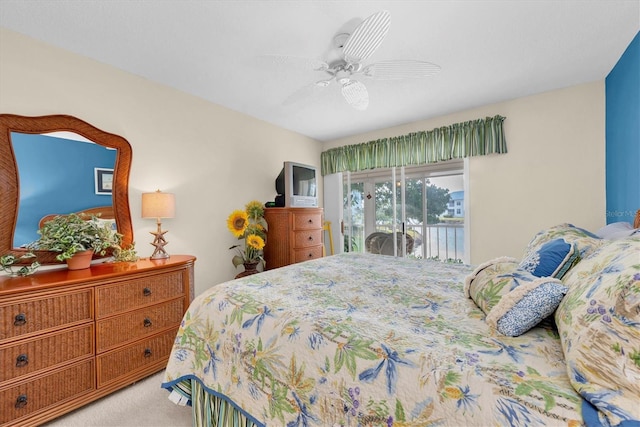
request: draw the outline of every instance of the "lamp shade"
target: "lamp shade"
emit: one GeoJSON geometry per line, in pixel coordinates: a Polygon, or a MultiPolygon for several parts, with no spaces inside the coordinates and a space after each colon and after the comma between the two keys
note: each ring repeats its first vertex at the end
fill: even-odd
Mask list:
{"type": "Polygon", "coordinates": [[[142,193],[142,218],[171,218],[175,217],[175,195],[171,193],[164,193],[159,190],[152,193],[142,193]]]}

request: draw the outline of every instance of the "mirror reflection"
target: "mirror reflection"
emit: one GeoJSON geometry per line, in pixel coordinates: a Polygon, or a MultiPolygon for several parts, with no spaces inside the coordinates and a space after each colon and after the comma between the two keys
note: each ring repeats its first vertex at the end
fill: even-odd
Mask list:
{"type": "Polygon", "coordinates": [[[46,134],[31,134],[11,132],[11,142],[18,167],[20,195],[16,225],[13,241],[13,248],[22,247],[38,239],[39,222],[46,215],[83,211],[95,207],[112,205],[112,182],[117,150],[99,145],[77,134],[69,132],[58,132],[46,134]]]}

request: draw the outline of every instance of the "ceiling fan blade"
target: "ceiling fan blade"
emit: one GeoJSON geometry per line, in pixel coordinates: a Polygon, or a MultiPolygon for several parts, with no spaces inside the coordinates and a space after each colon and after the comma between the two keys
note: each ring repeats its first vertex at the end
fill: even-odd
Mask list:
{"type": "Polygon", "coordinates": [[[343,84],[342,89],[342,93],[345,99],[349,105],[358,110],[362,111],[367,109],[369,101],[368,92],[364,84],[360,82],[353,80],[349,80],[343,84]]]}
{"type": "Polygon", "coordinates": [[[283,106],[289,106],[294,104],[298,104],[304,101],[309,101],[318,95],[330,84],[331,80],[320,80],[320,81],[304,86],[293,93],[286,98],[282,103],[283,106]]]}
{"type": "Polygon", "coordinates": [[[315,58],[292,56],[293,55],[271,54],[264,54],[259,56],[259,60],[267,65],[275,64],[280,66],[291,67],[306,70],[325,71],[329,69],[329,65],[324,61],[315,58]]]}
{"type": "Polygon", "coordinates": [[[413,60],[396,60],[392,61],[384,61],[368,65],[361,72],[368,77],[381,80],[390,79],[420,78],[433,76],[441,70],[440,66],[429,62],[413,60]]]}
{"type": "Polygon", "coordinates": [[[349,63],[358,63],[367,58],[376,51],[381,44],[389,30],[390,22],[390,14],[386,11],[380,11],[368,17],[358,26],[345,43],[343,49],[343,53],[345,60],[349,63]]]}

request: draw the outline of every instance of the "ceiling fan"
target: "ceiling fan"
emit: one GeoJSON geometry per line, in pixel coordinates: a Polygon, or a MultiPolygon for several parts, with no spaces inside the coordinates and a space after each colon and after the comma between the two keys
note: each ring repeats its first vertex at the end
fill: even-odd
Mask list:
{"type": "Polygon", "coordinates": [[[416,60],[388,60],[366,65],[362,62],[370,57],[380,46],[388,33],[390,24],[390,15],[388,11],[380,11],[366,18],[351,34],[341,33],[334,37],[334,46],[341,50],[341,58],[329,63],[321,60],[300,58],[284,55],[267,55],[279,62],[288,64],[303,61],[306,67],[316,71],[326,72],[329,76],[302,88],[287,98],[282,104],[289,105],[316,94],[336,81],[341,87],[341,93],[348,104],[358,110],[366,110],[369,103],[369,96],[366,86],[359,80],[361,77],[382,80],[430,77],[442,69],[438,65],[428,62],[416,60]]]}

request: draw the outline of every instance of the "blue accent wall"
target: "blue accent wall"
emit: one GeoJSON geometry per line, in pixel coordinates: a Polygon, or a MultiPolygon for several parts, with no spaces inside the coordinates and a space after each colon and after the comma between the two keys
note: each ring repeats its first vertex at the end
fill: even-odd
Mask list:
{"type": "Polygon", "coordinates": [[[634,38],[605,80],[606,96],[606,196],[607,224],[620,221],[633,222],[636,210],[640,208],[640,31],[634,38]]]}
{"type": "Polygon", "coordinates": [[[41,135],[11,133],[12,145],[19,169],[20,193],[19,209],[13,244],[17,247],[37,240],[39,236],[37,233],[39,220],[46,215],[55,213],[64,214],[80,211],[88,208],[113,204],[111,195],[95,195],[94,167],[113,169],[117,151],[95,144],[41,135]]]}

